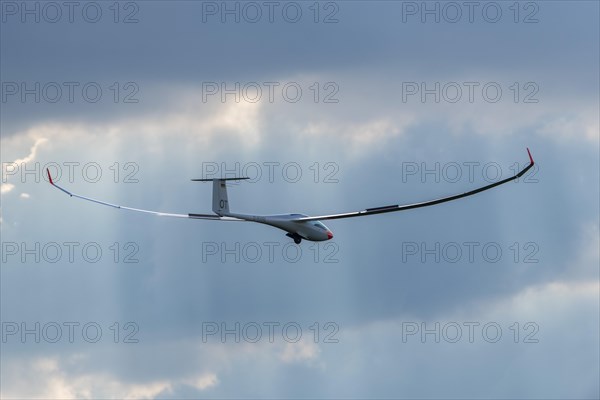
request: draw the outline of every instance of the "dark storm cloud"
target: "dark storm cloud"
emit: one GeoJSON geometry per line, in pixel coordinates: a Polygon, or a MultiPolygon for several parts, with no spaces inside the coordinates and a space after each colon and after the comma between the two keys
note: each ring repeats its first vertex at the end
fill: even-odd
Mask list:
{"type": "Polygon", "coordinates": [[[76,261],[36,262],[29,256],[2,254],[2,322],[98,322],[107,334],[97,348],[84,340],[34,343],[17,335],[3,345],[3,378],[26,376],[15,366],[6,373],[5,354],[28,368],[45,358],[62,357],[57,370],[41,372],[104,382],[107,374],[126,384],[169,381],[173,390],[155,389],[153,396],[298,397],[367,395],[416,397],[433,382],[443,382],[441,394],[504,397],[549,394],[545,376],[552,377],[553,389],[565,397],[597,396],[597,359],[585,358],[597,349],[590,299],[559,288],[597,283],[598,157],[597,149],[598,59],[598,3],[536,2],[538,23],[521,23],[531,9],[521,8],[517,24],[508,3],[501,3],[504,17],[499,21],[419,23],[419,15],[402,17],[404,2],[339,2],[338,23],[313,23],[309,2],[301,4],[305,18],[299,21],[221,23],[217,16],[202,17],[203,3],[138,2],[134,24],[113,23],[109,3],[102,3],[105,18],[98,22],[22,23],[3,14],[0,63],[4,90],[19,82],[98,83],[105,93],[100,101],[35,101],[15,95],[2,102],[2,162],[23,158],[38,136],[49,140],[39,146],[35,162],[96,161],[102,164],[105,179],[94,185],[80,178],[63,184],[79,193],[126,205],[176,212],[211,212],[211,187],[188,182],[201,175],[203,162],[228,163],[299,162],[305,177],[297,184],[279,178],[230,187],[231,208],[248,213],[297,212],[320,214],[390,204],[415,202],[468,190],[487,182],[479,173],[473,181],[402,176],[406,165],[432,167],[432,163],[497,162],[505,175],[527,162],[525,147],[530,146],[539,168],[534,181],[510,184],[466,200],[429,209],[363,219],[328,221],[334,233],[333,248],[302,242],[303,258],[294,263],[282,253],[290,241],[279,231],[261,225],[161,219],[129,214],[68,198],[39,178],[11,176],[2,197],[2,241],[17,246],[66,242],[99,243],[105,257],[94,263],[77,252],[76,261]],[[398,345],[397,321],[459,318],[485,320],[498,317],[507,322],[537,320],[547,341],[527,353],[517,346],[418,347],[422,343],[398,345]],[[282,348],[261,342],[257,348],[198,346],[204,322],[232,323],[297,322],[304,328],[331,320],[340,326],[340,345],[295,361],[283,360],[282,348]],[[202,82],[263,82],[272,80],[301,82],[307,93],[302,102],[201,102],[202,82]],[[506,92],[501,103],[403,100],[403,82],[455,81],[499,81],[506,92]],[[337,82],[339,103],[311,103],[308,87],[313,80],[337,82]],[[139,328],[139,347],[112,342],[110,324],[134,321],[139,328]],[[511,102],[511,83],[534,81],[540,88],[537,103],[511,102]],[[138,164],[138,184],[112,183],[113,162],[138,164]],[[339,183],[312,183],[313,163],[335,163],[339,183]],[[561,352],[571,355],[568,363],[589,371],[559,388],[563,374],[561,352]],[[219,381],[207,391],[196,390],[184,380],[208,372],[216,373],[219,381]],[[258,262],[248,261],[248,253],[227,253],[236,246],[257,245],[263,252],[258,262]],[[134,263],[123,263],[126,243],[138,245],[134,263]],[[136,103],[123,102],[131,81],[137,86],[136,103]],[[548,294],[564,296],[566,309],[559,309],[548,294]],[[274,262],[268,260],[266,242],[276,245],[274,262]],[[457,247],[463,252],[458,262],[447,261],[457,247]],[[119,99],[113,102],[113,83],[118,82],[119,99]],[[542,295],[527,295],[529,288],[541,288],[542,295]],[[475,242],[472,262],[466,244],[475,242]],[[448,253],[427,250],[450,245],[448,253]],[[113,261],[115,242],[120,250],[118,262],[113,261]]]}

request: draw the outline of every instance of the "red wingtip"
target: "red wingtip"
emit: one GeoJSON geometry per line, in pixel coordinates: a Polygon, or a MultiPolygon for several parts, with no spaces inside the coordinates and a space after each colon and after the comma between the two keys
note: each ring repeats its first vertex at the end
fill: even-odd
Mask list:
{"type": "Polygon", "coordinates": [[[530,162],[533,166],[534,162],[534,161],[530,152],[529,148],[527,148],[527,150],[530,160],[530,162]]]}
{"type": "Polygon", "coordinates": [[[49,180],[49,181],[53,186],[54,184],[50,174],[48,167],[47,169],[47,173],[49,180]]]}

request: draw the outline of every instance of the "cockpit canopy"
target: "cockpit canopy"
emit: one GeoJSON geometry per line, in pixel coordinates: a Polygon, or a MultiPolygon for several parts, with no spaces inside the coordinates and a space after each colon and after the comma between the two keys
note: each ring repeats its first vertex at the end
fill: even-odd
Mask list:
{"type": "Polygon", "coordinates": [[[327,231],[328,230],[326,226],[322,223],[319,221],[314,221],[312,224],[317,227],[323,230],[323,231],[327,231]]]}

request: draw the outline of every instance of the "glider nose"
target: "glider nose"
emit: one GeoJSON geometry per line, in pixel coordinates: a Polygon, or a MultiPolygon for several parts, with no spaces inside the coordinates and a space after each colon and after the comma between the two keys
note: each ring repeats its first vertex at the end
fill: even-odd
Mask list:
{"type": "Polygon", "coordinates": [[[333,238],[333,234],[332,232],[328,230],[327,232],[328,240],[333,238]]]}

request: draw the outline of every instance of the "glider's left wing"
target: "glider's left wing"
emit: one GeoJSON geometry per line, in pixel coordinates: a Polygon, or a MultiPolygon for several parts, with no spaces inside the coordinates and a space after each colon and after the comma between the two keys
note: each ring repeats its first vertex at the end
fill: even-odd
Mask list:
{"type": "Polygon", "coordinates": [[[195,213],[184,214],[168,213],[149,210],[135,208],[118,205],[83,196],[71,192],[53,182],[53,180],[48,169],[47,170],[48,180],[53,186],[72,197],[74,197],[114,208],[145,213],[160,216],[183,218],[229,221],[244,221],[241,219],[230,217],[222,217],[217,215],[205,214],[193,214],[195,213]]]}

